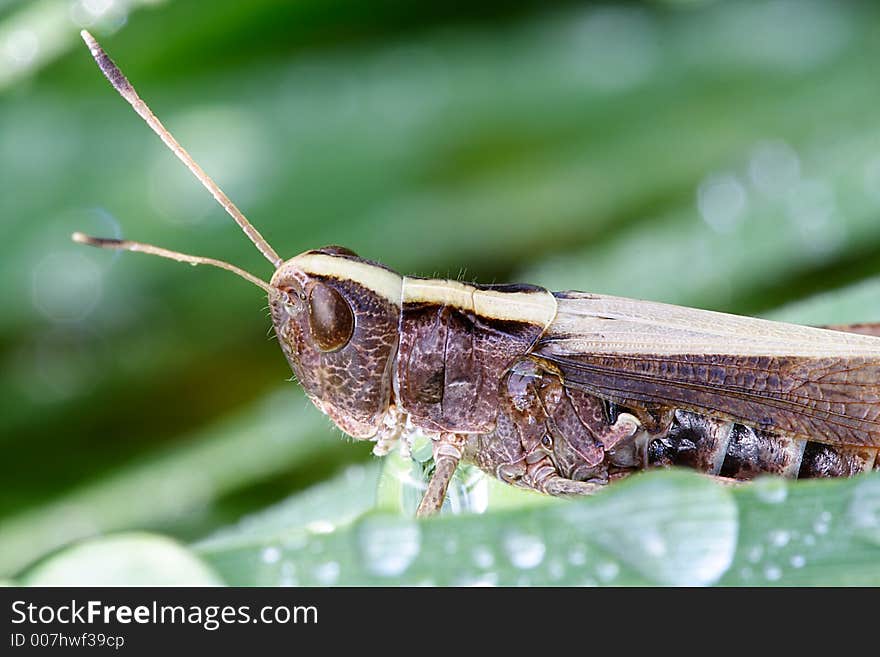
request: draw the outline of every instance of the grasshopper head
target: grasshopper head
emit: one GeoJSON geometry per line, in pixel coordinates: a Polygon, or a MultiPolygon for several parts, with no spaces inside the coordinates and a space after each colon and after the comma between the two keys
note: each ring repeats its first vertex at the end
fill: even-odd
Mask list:
{"type": "Polygon", "coordinates": [[[379,265],[362,259],[346,249],[332,247],[304,253],[285,262],[220,188],[201,168],[156,117],[120,70],[91,35],[83,30],[82,36],[97,64],[110,83],[217,200],[276,270],[269,283],[229,263],[211,258],[186,254],[139,242],[92,237],[79,233],[73,235],[74,241],[104,248],[142,252],[191,264],[206,264],[230,271],[268,292],[275,332],[294,372],[312,401],[345,432],[356,438],[370,438],[377,434],[391,405],[393,363],[397,348],[402,279],[398,274],[379,265]]]}
{"type": "Polygon", "coordinates": [[[402,278],[398,274],[378,264],[367,261],[340,247],[329,247],[306,252],[285,262],[277,269],[270,282],[269,302],[276,335],[294,373],[313,403],[347,434],[360,439],[370,438],[376,435],[391,404],[393,363],[397,348],[402,278]]]}

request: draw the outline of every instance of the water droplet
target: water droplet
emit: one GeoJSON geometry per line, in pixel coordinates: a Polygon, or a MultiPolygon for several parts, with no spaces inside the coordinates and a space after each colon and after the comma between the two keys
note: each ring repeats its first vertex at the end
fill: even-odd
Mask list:
{"type": "Polygon", "coordinates": [[[596,573],[599,580],[605,583],[609,583],[617,577],[620,571],[620,568],[618,564],[612,561],[603,561],[596,565],[596,573]]]}
{"type": "Polygon", "coordinates": [[[747,560],[752,563],[757,563],[761,560],[763,556],[764,550],[763,546],[759,545],[755,545],[748,550],[746,556],[747,560]]]}
{"type": "Polygon", "coordinates": [[[704,180],[700,185],[697,192],[697,204],[699,212],[706,224],[719,233],[730,233],[735,229],[745,214],[748,200],[746,189],[736,176],[729,174],[713,174],[704,180]]]}
{"type": "Polygon", "coordinates": [[[568,554],[568,560],[571,565],[576,566],[580,566],[586,563],[586,549],[582,546],[576,546],[571,548],[568,554]]]}
{"type": "Polygon", "coordinates": [[[830,528],[831,514],[826,511],[822,511],[814,523],[813,528],[816,534],[822,535],[827,534],[830,528]]]}
{"type": "Polygon", "coordinates": [[[19,29],[13,31],[7,35],[3,44],[3,52],[6,60],[13,66],[17,68],[22,68],[26,67],[32,63],[36,57],[39,50],[39,41],[37,36],[32,30],[26,29],[19,29]]]}
{"type": "Polygon", "coordinates": [[[374,575],[390,577],[402,575],[418,555],[421,548],[421,532],[417,522],[389,516],[370,516],[363,520],[358,529],[359,545],[367,570],[374,575]]]}
{"type": "Polygon", "coordinates": [[[509,534],[504,538],[503,544],[509,559],[515,567],[523,569],[530,569],[539,565],[543,559],[545,554],[546,548],[542,540],[536,536],[517,532],[509,534]]]}
{"type": "Polygon", "coordinates": [[[667,553],[667,546],[662,536],[656,531],[650,530],[646,530],[642,535],[643,546],[646,553],[651,556],[656,557],[664,557],[667,553]]]}
{"type": "Polygon", "coordinates": [[[281,564],[280,573],[280,577],[278,582],[279,586],[290,587],[298,585],[298,580],[296,576],[296,568],[293,562],[286,561],[281,564]]]}
{"type": "Polygon", "coordinates": [[[657,43],[656,27],[652,16],[641,9],[617,7],[592,8],[585,12],[583,18],[569,21],[568,27],[571,38],[565,42],[560,41],[558,45],[570,48],[568,58],[571,73],[581,83],[597,91],[609,93],[623,91],[639,84],[649,76],[657,61],[657,43]]]}
{"type": "Polygon", "coordinates": [[[800,177],[800,161],[795,150],[783,141],[771,141],[759,144],[754,150],[748,165],[749,177],[754,187],[761,192],[769,196],[778,196],[785,193],[800,177]]]}
{"type": "Polygon", "coordinates": [[[780,504],[786,500],[788,491],[788,485],[784,478],[778,477],[760,477],[752,483],[751,489],[759,500],[767,504],[780,504]]]}
{"type": "Polygon", "coordinates": [[[834,188],[825,180],[810,180],[804,179],[793,185],[786,196],[786,205],[788,218],[796,228],[802,243],[813,254],[821,256],[834,251],[842,242],[845,236],[846,224],[839,220],[834,188]]]}
{"type": "Polygon", "coordinates": [[[477,546],[472,551],[472,557],[475,563],[479,568],[486,569],[491,568],[494,564],[495,560],[491,551],[486,546],[477,546]]]}
{"type": "Polygon", "coordinates": [[[115,3],[115,0],[81,0],[82,7],[96,18],[101,17],[111,9],[115,3]]]}
{"type": "Polygon", "coordinates": [[[769,581],[776,581],[780,579],[782,574],[781,570],[778,566],[772,565],[767,565],[764,570],[764,574],[765,578],[769,581]]]}
{"type": "Polygon", "coordinates": [[[278,547],[270,546],[263,549],[261,553],[261,558],[264,563],[269,564],[273,564],[279,561],[282,555],[281,551],[278,547]]]}
{"type": "Polygon", "coordinates": [[[553,559],[548,563],[547,567],[549,576],[552,580],[557,581],[562,579],[565,573],[565,566],[561,561],[557,559],[553,559]]]}
{"type": "Polygon", "coordinates": [[[802,541],[805,545],[809,546],[813,546],[816,542],[816,537],[811,534],[807,534],[803,537],[802,541]]]}
{"type": "Polygon", "coordinates": [[[799,554],[796,554],[791,557],[789,561],[792,567],[798,569],[802,568],[806,564],[806,560],[804,556],[799,554]]]}
{"type": "Polygon", "coordinates": [[[789,532],[785,530],[773,530],[768,535],[769,540],[772,545],[776,547],[781,548],[788,544],[791,540],[791,536],[789,532]]]}
{"type": "Polygon", "coordinates": [[[497,573],[484,573],[476,576],[466,576],[456,581],[456,586],[479,587],[493,587],[498,585],[498,577],[497,573]]]}
{"type": "Polygon", "coordinates": [[[847,516],[855,531],[861,536],[875,543],[880,544],[880,479],[876,475],[859,483],[853,491],[853,496],[847,511],[847,516]]]}
{"type": "Polygon", "coordinates": [[[314,570],[314,578],[322,585],[329,586],[335,583],[338,579],[341,570],[339,562],[331,561],[316,566],[314,570]]]}
{"type": "Polygon", "coordinates": [[[306,529],[310,532],[317,534],[326,534],[334,532],[335,527],[333,523],[326,520],[317,520],[311,522],[306,525],[306,529]]]}
{"type": "Polygon", "coordinates": [[[100,269],[86,254],[71,252],[50,253],[35,265],[32,275],[32,296],[34,307],[48,318],[55,321],[76,321],[84,318],[94,309],[102,295],[102,279],[100,269]]]}

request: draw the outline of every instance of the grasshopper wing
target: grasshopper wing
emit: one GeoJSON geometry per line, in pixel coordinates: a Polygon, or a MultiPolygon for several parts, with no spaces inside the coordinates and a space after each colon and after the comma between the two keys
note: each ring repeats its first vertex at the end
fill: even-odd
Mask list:
{"type": "Polygon", "coordinates": [[[584,293],[557,292],[558,314],[532,350],[534,356],[556,365],[567,386],[582,389],[620,404],[636,407],[684,409],[728,419],[753,427],[829,444],[880,447],[880,338],[875,325],[868,331],[834,330],[802,326],[649,302],[584,293]]]}

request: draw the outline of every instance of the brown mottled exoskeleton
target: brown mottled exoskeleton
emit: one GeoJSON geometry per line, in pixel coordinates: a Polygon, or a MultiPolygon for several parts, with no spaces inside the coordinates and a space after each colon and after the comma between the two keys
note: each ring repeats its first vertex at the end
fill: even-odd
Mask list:
{"type": "Polygon", "coordinates": [[[165,129],[93,38],[82,32],[92,54],[109,81],[219,201],[276,270],[268,283],[230,264],[134,242],[73,235],[76,241],[101,247],[144,252],[193,264],[211,264],[234,272],[267,291],[274,328],[285,355],[310,400],[349,436],[375,441],[379,455],[417,430],[432,438],[435,469],[419,508],[420,516],[439,510],[454,470],[463,459],[509,483],[556,495],[586,494],[615,479],[651,466],[686,465],[717,477],[740,480],[766,472],[788,477],[847,476],[880,466],[880,331],[877,324],[820,329],[621,298],[571,292],[553,293],[535,286],[482,286],[453,281],[405,277],[340,247],[317,249],[284,261],[165,129]]]}

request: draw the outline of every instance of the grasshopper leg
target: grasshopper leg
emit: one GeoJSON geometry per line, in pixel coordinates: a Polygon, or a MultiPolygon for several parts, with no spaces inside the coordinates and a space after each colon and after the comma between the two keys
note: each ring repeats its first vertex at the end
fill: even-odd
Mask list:
{"type": "Polygon", "coordinates": [[[417,517],[425,517],[436,514],[442,507],[448,487],[462,456],[463,439],[455,434],[443,434],[435,441],[433,447],[435,470],[430,480],[417,510],[417,517]]]}
{"type": "Polygon", "coordinates": [[[548,494],[561,497],[591,495],[604,487],[603,485],[589,482],[566,479],[557,475],[549,478],[543,483],[544,491],[548,494]]]}

